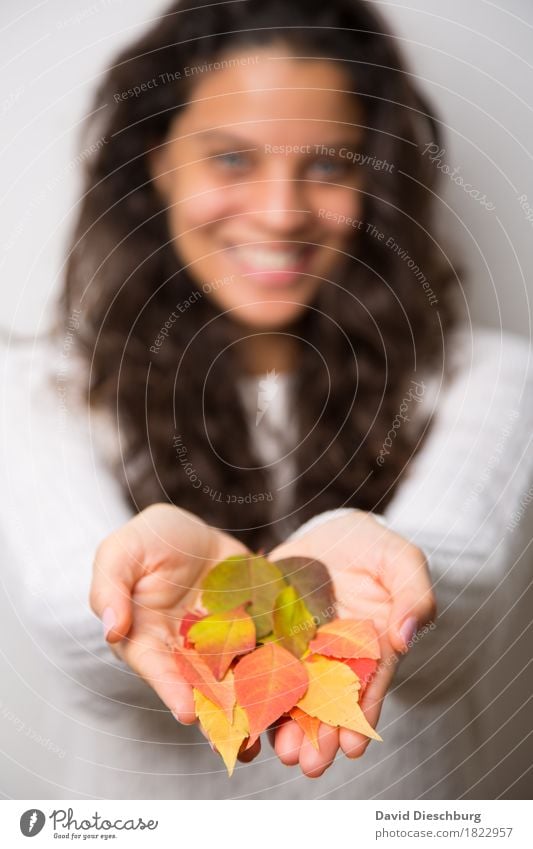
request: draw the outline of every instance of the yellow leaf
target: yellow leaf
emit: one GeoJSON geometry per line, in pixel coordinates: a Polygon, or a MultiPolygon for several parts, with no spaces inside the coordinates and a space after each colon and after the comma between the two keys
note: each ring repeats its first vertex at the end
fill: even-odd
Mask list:
{"type": "Polygon", "coordinates": [[[248,735],[248,722],[246,714],[242,707],[235,705],[232,724],[229,722],[223,710],[206,697],[197,689],[193,687],[196,714],[204,731],[221,756],[226,766],[229,776],[232,775],[240,747],[243,741],[248,735]]]}
{"type": "Polygon", "coordinates": [[[297,703],[297,707],[306,713],[330,725],[347,728],[379,741],[383,740],[367,721],[358,703],[359,678],[345,663],[320,656],[313,656],[304,663],[309,677],[309,685],[306,693],[297,703]]]}

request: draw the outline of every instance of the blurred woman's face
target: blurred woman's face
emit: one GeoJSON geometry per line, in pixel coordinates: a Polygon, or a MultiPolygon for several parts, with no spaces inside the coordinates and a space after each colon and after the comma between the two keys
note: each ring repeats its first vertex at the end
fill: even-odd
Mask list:
{"type": "Polygon", "coordinates": [[[151,154],[152,173],[168,208],[170,231],[180,261],[221,311],[230,311],[233,319],[251,329],[278,329],[296,320],[314,298],[318,288],[328,284],[353,241],[360,203],[358,170],[351,156],[362,138],[356,97],[348,91],[348,80],[337,63],[320,59],[297,59],[280,49],[227,56],[235,61],[220,69],[199,74],[190,103],[171,124],[166,143],[151,154]]]}

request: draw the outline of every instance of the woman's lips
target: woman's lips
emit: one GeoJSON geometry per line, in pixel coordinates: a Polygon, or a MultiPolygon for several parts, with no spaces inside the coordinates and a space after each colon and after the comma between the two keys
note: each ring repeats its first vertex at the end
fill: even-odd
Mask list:
{"type": "Polygon", "coordinates": [[[299,245],[294,247],[272,248],[261,245],[256,246],[245,245],[241,246],[233,246],[228,249],[230,261],[238,267],[240,273],[247,276],[254,282],[262,286],[281,286],[293,285],[298,281],[294,278],[309,271],[313,256],[317,249],[312,245],[299,245]]]}

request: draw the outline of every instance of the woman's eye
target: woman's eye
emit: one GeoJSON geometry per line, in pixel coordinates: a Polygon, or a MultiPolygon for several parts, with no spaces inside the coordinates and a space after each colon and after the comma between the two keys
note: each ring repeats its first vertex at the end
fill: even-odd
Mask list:
{"type": "Polygon", "coordinates": [[[345,173],[347,167],[347,163],[343,161],[330,158],[326,158],[317,160],[310,166],[310,170],[312,173],[317,175],[318,179],[329,179],[339,177],[345,173]]]}
{"type": "Polygon", "coordinates": [[[216,154],[213,158],[213,160],[217,166],[221,167],[226,170],[235,171],[244,170],[248,164],[248,158],[246,154],[236,151],[238,152],[231,152],[216,154]]]}

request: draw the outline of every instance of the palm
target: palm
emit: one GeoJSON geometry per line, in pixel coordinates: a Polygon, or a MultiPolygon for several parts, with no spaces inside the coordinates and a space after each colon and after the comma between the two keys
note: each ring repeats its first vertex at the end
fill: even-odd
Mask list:
{"type": "Polygon", "coordinates": [[[337,603],[337,613],[341,618],[364,619],[372,620],[379,636],[383,661],[396,653],[389,638],[389,625],[393,604],[393,597],[387,577],[392,562],[406,546],[405,540],[387,530],[367,514],[362,514],[356,524],[351,516],[333,520],[309,532],[301,538],[279,546],[270,556],[273,560],[292,555],[315,557],[325,563],[333,581],[337,603]]]}
{"type": "Polygon", "coordinates": [[[388,627],[392,610],[392,598],[390,593],[382,584],[372,568],[366,567],[353,567],[345,571],[340,571],[334,567],[330,567],[336,595],[338,602],[338,615],[342,618],[372,621],[379,637],[382,661],[395,654],[388,635],[388,627]]]}
{"type": "MultiPolygon", "coordinates": [[[[340,617],[372,620],[378,633],[381,651],[381,659],[376,673],[361,699],[361,706],[370,724],[375,727],[379,718],[382,703],[393,678],[400,652],[405,649],[404,639],[399,635],[394,613],[401,608],[401,600],[409,594],[408,584],[417,582],[416,589],[419,595],[427,594],[428,611],[432,604],[430,587],[423,554],[403,538],[385,528],[370,515],[361,512],[331,520],[309,531],[299,538],[281,545],[269,555],[272,560],[293,556],[302,556],[321,560],[327,566],[333,581],[337,603],[337,612],[340,617]]],[[[332,729],[322,726],[320,752],[315,752],[292,721],[278,730],[275,741],[276,750],[285,763],[292,764],[299,763],[308,775],[319,775],[331,762],[339,746],[351,757],[361,756],[370,739],[345,729],[332,729]]]]}
{"type": "Polygon", "coordinates": [[[178,636],[179,627],[184,611],[189,604],[188,599],[194,596],[200,577],[206,566],[205,560],[193,562],[164,562],[154,570],[139,579],[132,592],[133,610],[133,624],[128,636],[130,641],[146,633],[152,633],[164,640],[170,641],[178,636]]]}
{"type": "Polygon", "coordinates": [[[173,569],[167,562],[153,572],[140,578],[132,591],[132,625],[127,635],[117,648],[117,652],[130,666],[146,665],[149,655],[153,675],[156,668],[163,672],[162,666],[166,667],[172,644],[176,641],[184,611],[187,606],[187,599],[193,592],[203,568],[201,563],[176,565],[173,569]]]}
{"type": "MultiPolygon", "coordinates": [[[[248,549],[232,537],[208,526],[194,515],[168,504],[157,504],[143,511],[105,540],[97,550],[91,594],[92,609],[105,621],[105,613],[112,609],[114,622],[109,628],[107,638],[115,653],[150,684],[164,703],[184,722],[191,723],[196,719],[191,688],[180,679],[170,649],[176,640],[184,610],[194,606],[203,575],[218,562],[233,554],[246,553],[248,549]]],[[[272,561],[291,556],[306,557],[322,560],[332,575],[340,616],[373,621],[378,632],[381,649],[381,662],[361,701],[362,708],[370,725],[377,725],[382,702],[393,677],[397,655],[405,646],[398,624],[400,614],[416,611],[418,622],[428,621],[434,611],[431,587],[423,554],[399,535],[385,529],[366,513],[354,512],[344,517],[330,520],[293,541],[282,544],[268,555],[272,561]]],[[[346,729],[336,729],[322,724],[320,730],[320,752],[316,751],[292,720],[277,731],[275,739],[276,751],[285,764],[299,764],[308,776],[320,775],[334,758],[339,746],[351,757],[362,755],[369,739],[346,729]]],[[[259,749],[257,745],[243,755],[242,759],[253,758],[259,749]]]]}
{"type": "Polygon", "coordinates": [[[153,687],[165,704],[187,722],[195,720],[190,689],[181,681],[172,657],[172,646],[176,641],[184,611],[193,606],[203,574],[226,556],[247,551],[239,542],[221,533],[214,534],[212,529],[196,517],[171,505],[158,504],[143,511],[104,542],[104,547],[97,553],[91,602],[96,612],[102,607],[99,598],[113,594],[115,608],[120,608],[117,623],[108,638],[114,652],[153,687]]]}
{"type": "Polygon", "coordinates": [[[346,567],[340,567],[332,561],[328,565],[334,585],[337,601],[337,612],[340,617],[362,620],[371,620],[378,634],[380,644],[382,664],[397,654],[389,639],[389,626],[393,605],[393,596],[382,580],[383,562],[385,551],[385,543],[376,541],[373,555],[366,554],[361,557],[356,557],[353,563],[346,567]]]}

